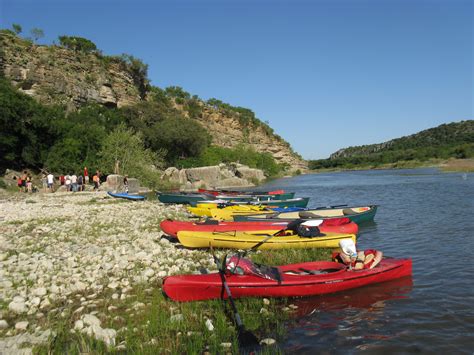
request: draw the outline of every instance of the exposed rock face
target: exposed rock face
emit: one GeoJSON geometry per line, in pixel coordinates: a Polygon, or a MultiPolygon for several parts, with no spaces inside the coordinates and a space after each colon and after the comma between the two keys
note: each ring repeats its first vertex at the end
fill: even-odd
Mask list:
{"type": "Polygon", "coordinates": [[[216,166],[194,168],[178,170],[177,168],[173,167],[168,168],[163,174],[162,179],[170,182],[179,184],[183,190],[195,190],[198,188],[228,188],[253,186],[265,179],[263,171],[240,164],[233,163],[229,165],[223,164],[216,166]]]}
{"type": "MultiPolygon", "coordinates": [[[[96,103],[111,107],[121,107],[135,104],[146,99],[146,95],[134,81],[132,74],[118,61],[107,59],[95,54],[89,54],[77,52],[56,46],[48,46],[36,45],[10,34],[0,33],[0,71],[20,90],[45,104],[63,104],[70,110],[74,110],[86,103],[96,103]]],[[[239,122],[238,117],[231,117],[220,110],[202,103],[202,114],[197,119],[209,132],[213,139],[213,144],[223,147],[231,148],[241,144],[247,144],[251,146],[258,152],[265,152],[271,154],[278,163],[287,165],[290,170],[307,170],[307,163],[293,151],[288,143],[276,135],[267,132],[261,127],[246,127],[239,122]]],[[[187,111],[177,104],[176,108],[187,116],[187,111]]]]}
{"type": "Polygon", "coordinates": [[[111,107],[120,107],[137,103],[141,100],[138,89],[134,83],[132,76],[117,62],[107,62],[95,54],[80,53],[55,46],[41,46],[32,44],[15,36],[1,33],[0,38],[0,45],[3,49],[0,54],[0,70],[20,90],[46,104],[65,104],[70,109],[74,109],[85,103],[94,102],[111,107]]]}
{"type": "Polygon", "coordinates": [[[303,159],[293,152],[290,146],[287,142],[272,135],[267,134],[262,127],[256,127],[252,129],[244,129],[236,117],[229,117],[222,112],[211,107],[204,107],[202,115],[197,120],[211,132],[213,143],[219,146],[231,148],[243,143],[250,145],[258,152],[271,154],[278,163],[288,165],[290,170],[307,170],[307,164],[303,159]]]}

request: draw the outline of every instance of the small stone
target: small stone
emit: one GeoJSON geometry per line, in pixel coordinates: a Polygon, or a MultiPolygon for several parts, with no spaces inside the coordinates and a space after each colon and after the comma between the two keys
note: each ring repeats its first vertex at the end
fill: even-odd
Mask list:
{"type": "Polygon", "coordinates": [[[143,271],[144,276],[148,277],[148,278],[153,276],[155,273],[156,272],[152,269],[150,268],[146,268],[148,269],[145,269],[144,273],[143,271]]]}
{"type": "Polygon", "coordinates": [[[220,347],[226,348],[230,348],[232,347],[232,343],[228,342],[224,342],[220,344],[222,346],[220,347]]]}
{"type": "Polygon", "coordinates": [[[85,314],[82,319],[85,325],[86,324],[92,326],[96,326],[100,327],[101,322],[95,315],[91,314],[85,314]]]}
{"type": "Polygon", "coordinates": [[[115,294],[112,294],[112,299],[116,300],[117,298],[118,300],[119,296],[117,293],[113,293],[115,294]]]}
{"type": "Polygon", "coordinates": [[[75,314],[80,313],[84,310],[84,306],[82,306],[80,307],[73,312],[75,314]]]}
{"type": "Polygon", "coordinates": [[[296,310],[294,309],[298,309],[298,306],[293,304],[290,304],[289,306],[290,308],[296,310]]]}
{"type": "Polygon", "coordinates": [[[32,293],[38,296],[43,296],[47,294],[47,291],[45,287],[41,287],[34,289],[32,293]]]}
{"type": "Polygon", "coordinates": [[[166,276],[167,276],[167,272],[163,270],[161,271],[159,271],[157,275],[158,277],[162,278],[166,276]]]}
{"type": "Polygon", "coordinates": [[[266,338],[260,341],[261,346],[262,345],[272,345],[276,343],[276,340],[271,338],[266,338]]]}
{"type": "Polygon", "coordinates": [[[84,322],[81,320],[77,320],[74,325],[74,329],[78,330],[82,330],[84,327],[84,322]]]}
{"type": "Polygon", "coordinates": [[[116,289],[119,285],[116,281],[112,281],[114,282],[109,283],[107,287],[111,289],[116,289]]]}
{"type": "Polygon", "coordinates": [[[214,327],[211,320],[209,319],[207,319],[205,323],[206,326],[209,331],[213,331],[214,329],[214,327]]]}
{"type": "Polygon", "coordinates": [[[173,315],[170,317],[170,321],[173,322],[179,322],[183,320],[184,318],[185,317],[181,314],[175,314],[177,315],[173,315]]]}
{"type": "Polygon", "coordinates": [[[8,306],[9,310],[15,313],[19,314],[26,313],[28,309],[24,301],[20,302],[15,302],[15,298],[8,306]]]}
{"type": "Polygon", "coordinates": [[[270,300],[266,298],[264,298],[263,301],[264,305],[269,305],[270,304],[270,300]]]}
{"type": "Polygon", "coordinates": [[[18,330],[26,330],[29,324],[29,322],[27,321],[20,321],[15,324],[15,329],[18,330]]]}
{"type": "Polygon", "coordinates": [[[41,308],[42,310],[49,307],[50,305],[51,307],[51,304],[48,298],[45,298],[42,302],[40,306],[40,310],[41,308]]]}
{"type": "Polygon", "coordinates": [[[2,330],[8,328],[9,325],[8,324],[6,320],[1,319],[0,322],[0,330],[2,330]]]}
{"type": "Polygon", "coordinates": [[[30,300],[30,304],[33,306],[38,306],[41,302],[41,301],[40,297],[34,297],[34,298],[30,300]]]}

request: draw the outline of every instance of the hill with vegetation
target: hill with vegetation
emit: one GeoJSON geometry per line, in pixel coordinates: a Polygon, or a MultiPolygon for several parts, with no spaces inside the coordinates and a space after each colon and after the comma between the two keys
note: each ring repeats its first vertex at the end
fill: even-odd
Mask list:
{"type": "Polygon", "coordinates": [[[79,171],[84,165],[110,174],[119,160],[122,173],[157,175],[149,166],[160,169],[168,166],[187,167],[203,166],[234,161],[264,170],[267,176],[274,176],[288,171],[307,168],[306,162],[266,123],[258,119],[250,109],[233,106],[214,98],[206,101],[178,87],[161,88],[151,85],[147,76],[148,66],[140,60],[128,54],[116,56],[105,55],[88,39],[70,36],[60,36],[57,43],[50,45],[39,45],[34,42],[42,35],[39,29],[32,38],[22,38],[20,25],[13,30],[0,30],[0,124],[2,131],[0,142],[0,168],[24,168],[45,169],[56,172],[79,171]]]}
{"type": "Polygon", "coordinates": [[[332,154],[329,159],[313,160],[308,162],[310,169],[333,168],[338,168],[379,167],[389,165],[395,166],[409,162],[426,162],[435,159],[447,159],[452,158],[463,159],[474,158],[474,120],[467,120],[442,125],[422,131],[412,135],[391,140],[383,143],[344,148],[332,154]]]}

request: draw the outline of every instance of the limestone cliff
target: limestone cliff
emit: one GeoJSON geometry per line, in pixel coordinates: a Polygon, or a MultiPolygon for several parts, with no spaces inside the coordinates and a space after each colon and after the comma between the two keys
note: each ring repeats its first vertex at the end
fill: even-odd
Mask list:
{"type": "MultiPolygon", "coordinates": [[[[86,103],[96,103],[111,107],[121,107],[135,104],[147,99],[147,95],[136,82],[132,70],[119,60],[95,53],[84,53],[53,45],[51,46],[37,45],[11,34],[1,31],[0,36],[0,72],[20,90],[45,104],[58,104],[66,106],[70,110],[74,110],[86,103]]],[[[243,126],[237,116],[228,114],[202,102],[202,110],[200,115],[194,118],[207,128],[213,139],[213,144],[224,147],[233,147],[242,143],[251,145],[257,152],[269,152],[278,163],[287,164],[292,170],[308,168],[306,162],[292,150],[289,144],[279,137],[265,130],[263,126],[243,126]]],[[[176,104],[177,109],[188,115],[184,108],[176,104]]]]}
{"type": "Polygon", "coordinates": [[[132,75],[120,62],[107,60],[97,54],[77,52],[56,46],[41,46],[3,32],[0,36],[0,69],[4,76],[10,79],[17,88],[45,104],[58,104],[65,105],[71,110],[79,107],[83,104],[93,102],[112,107],[120,107],[137,103],[141,100],[139,90],[135,84],[132,75]]]}

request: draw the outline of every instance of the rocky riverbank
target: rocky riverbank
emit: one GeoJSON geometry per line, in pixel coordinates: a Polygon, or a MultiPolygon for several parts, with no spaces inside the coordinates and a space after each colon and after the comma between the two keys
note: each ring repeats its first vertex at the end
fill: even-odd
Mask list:
{"type": "MultiPolygon", "coordinates": [[[[125,303],[128,298],[133,299],[135,285],[146,285],[150,294],[163,276],[171,274],[191,272],[197,267],[212,268],[212,260],[206,252],[181,249],[162,237],[158,223],[165,218],[185,218],[185,210],[180,206],[166,206],[156,201],[134,202],[112,199],[103,192],[57,193],[32,194],[16,193],[3,193],[0,202],[0,292],[2,298],[0,318],[0,353],[29,353],[33,345],[50,340],[58,320],[64,319],[72,331],[89,335],[119,349],[126,349],[126,344],[117,343],[116,339],[122,330],[108,326],[119,314],[115,314],[115,301],[125,303]]],[[[139,302],[129,302],[127,312],[137,312],[146,305],[139,302]]]]}

